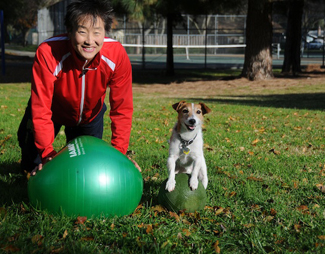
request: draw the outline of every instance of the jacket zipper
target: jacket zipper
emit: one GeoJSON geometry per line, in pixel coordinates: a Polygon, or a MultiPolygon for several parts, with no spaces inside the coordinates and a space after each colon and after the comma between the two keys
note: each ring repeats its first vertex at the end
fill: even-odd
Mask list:
{"type": "Polygon", "coordinates": [[[76,125],[79,125],[82,120],[83,109],[84,107],[85,91],[85,76],[87,69],[84,68],[88,61],[86,59],[85,63],[82,68],[82,74],[81,93],[80,110],[80,114],[78,124],[76,125]]]}

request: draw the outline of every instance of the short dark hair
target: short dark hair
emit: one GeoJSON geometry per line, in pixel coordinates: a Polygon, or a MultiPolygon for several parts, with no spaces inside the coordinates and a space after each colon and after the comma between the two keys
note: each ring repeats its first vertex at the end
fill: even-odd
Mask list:
{"type": "Polygon", "coordinates": [[[65,16],[64,23],[68,32],[72,32],[77,25],[80,20],[81,19],[86,16],[89,15],[93,17],[94,24],[99,16],[103,21],[105,26],[105,30],[108,32],[110,31],[113,20],[113,10],[108,0],[79,0],[69,4],[67,8],[67,12],[65,16]]]}

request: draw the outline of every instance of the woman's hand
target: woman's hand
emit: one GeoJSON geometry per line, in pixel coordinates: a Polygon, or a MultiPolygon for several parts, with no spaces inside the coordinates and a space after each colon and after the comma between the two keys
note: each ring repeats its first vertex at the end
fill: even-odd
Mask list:
{"type": "MultiPolygon", "coordinates": [[[[34,168],[31,172],[31,176],[35,176],[37,172],[42,170],[43,165],[42,163],[40,164],[34,168]]],[[[46,157],[44,161],[46,162],[44,164],[53,159],[51,158],[53,157],[48,157],[47,158],[46,157]]]]}

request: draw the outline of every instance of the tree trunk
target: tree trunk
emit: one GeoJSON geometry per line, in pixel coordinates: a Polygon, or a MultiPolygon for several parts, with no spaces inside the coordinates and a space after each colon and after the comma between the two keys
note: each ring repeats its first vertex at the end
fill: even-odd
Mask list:
{"type": "Polygon", "coordinates": [[[245,58],[243,70],[241,75],[251,80],[259,80],[273,78],[272,65],[272,2],[269,0],[248,0],[248,9],[246,25],[246,41],[245,58]]]}
{"type": "Polygon", "coordinates": [[[174,68],[173,49],[173,14],[168,14],[167,17],[167,57],[166,70],[166,74],[169,76],[173,76],[174,74],[174,68]]]}
{"type": "Polygon", "coordinates": [[[302,19],[304,3],[304,0],[297,0],[293,1],[290,1],[289,6],[287,23],[286,40],[284,56],[284,62],[282,68],[282,73],[291,73],[295,75],[299,72],[301,72],[301,38],[302,34],[301,30],[302,26],[302,19]]]}

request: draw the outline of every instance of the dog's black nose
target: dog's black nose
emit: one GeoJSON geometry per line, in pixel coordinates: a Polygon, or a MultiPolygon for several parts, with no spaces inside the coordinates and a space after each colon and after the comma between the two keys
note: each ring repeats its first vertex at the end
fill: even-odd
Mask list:
{"type": "Polygon", "coordinates": [[[196,120],[194,119],[190,119],[189,122],[192,126],[193,125],[196,123],[196,120]]]}

